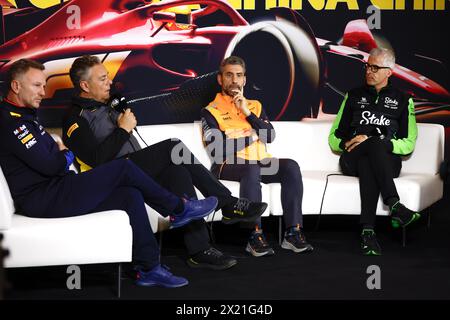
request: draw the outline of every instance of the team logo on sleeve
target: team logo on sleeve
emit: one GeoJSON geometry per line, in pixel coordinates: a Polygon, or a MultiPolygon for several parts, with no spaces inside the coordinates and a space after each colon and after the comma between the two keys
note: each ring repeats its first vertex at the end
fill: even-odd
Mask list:
{"type": "Polygon", "coordinates": [[[21,125],[20,127],[16,128],[13,132],[16,137],[20,140],[22,144],[24,144],[27,149],[31,148],[31,147],[37,143],[35,137],[31,134],[26,126],[27,125],[21,125]]]}
{"type": "Polygon", "coordinates": [[[21,140],[22,144],[24,144],[28,142],[29,141],[34,138],[32,134],[31,133],[27,135],[22,139],[21,140]]]}
{"type": "Polygon", "coordinates": [[[30,131],[26,130],[24,131],[17,136],[18,139],[20,140],[24,138],[24,137],[30,133],[28,132],[30,131]]]}
{"type": "MultiPolygon", "coordinates": [[[[25,125],[21,125],[21,126],[17,128],[13,131],[14,135],[18,136],[25,132],[28,133],[28,129],[27,128],[25,125]]],[[[20,137],[19,139],[21,139],[20,137]]]]}
{"type": "Polygon", "coordinates": [[[25,146],[28,150],[29,149],[37,143],[37,142],[34,137],[32,139],[25,143],[25,146]]]}
{"type": "Polygon", "coordinates": [[[78,128],[79,128],[78,124],[76,123],[75,123],[68,129],[67,134],[67,135],[70,139],[72,133],[78,128]]]}
{"type": "Polygon", "coordinates": [[[12,112],[10,112],[10,115],[13,117],[18,117],[16,118],[21,117],[22,117],[22,115],[18,113],[12,112]]]}
{"type": "Polygon", "coordinates": [[[34,136],[30,133],[27,135],[22,139],[21,138],[22,145],[23,143],[28,150],[30,148],[37,143],[36,138],[35,140],[34,136]]]}
{"type": "Polygon", "coordinates": [[[22,141],[29,133],[29,131],[25,125],[21,125],[20,127],[14,130],[14,134],[16,135],[18,139],[22,141]]]}

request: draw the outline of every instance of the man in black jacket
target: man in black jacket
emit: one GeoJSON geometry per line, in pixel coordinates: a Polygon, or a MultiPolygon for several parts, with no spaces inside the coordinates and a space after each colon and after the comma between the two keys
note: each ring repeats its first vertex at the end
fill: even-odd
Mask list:
{"type": "MultiPolygon", "coordinates": [[[[128,158],[141,168],[145,172],[163,186],[177,195],[196,199],[195,185],[204,196],[216,196],[219,202],[216,210],[222,209],[223,223],[234,223],[240,221],[252,221],[256,219],[265,211],[267,204],[259,202],[254,204],[246,199],[239,199],[232,197],[230,191],[224,186],[200,163],[186,146],[179,139],[172,139],[163,141],[142,149],[132,133],[137,123],[135,116],[131,110],[127,109],[121,114],[109,106],[111,80],[108,77],[108,72],[96,56],[84,56],[75,60],[70,70],[71,79],[78,94],[73,100],[73,104],[70,112],[64,122],[63,131],[63,140],[75,154],[82,171],[88,170],[101,164],[119,158],[128,158]],[[175,153],[187,161],[180,162],[173,158],[175,153]]],[[[233,266],[238,262],[233,258],[225,255],[210,245],[206,225],[203,220],[196,220],[186,225],[184,235],[185,242],[189,255],[187,262],[190,267],[202,267],[218,270],[226,269],[233,266]]]]}
{"type": "Polygon", "coordinates": [[[172,227],[180,227],[196,219],[202,219],[217,207],[217,198],[211,197],[204,200],[186,200],[172,194],[156,183],[132,162],[125,159],[110,162],[91,171],[77,175],[69,169],[74,159],[73,153],[61,142],[56,143],[38,122],[36,112],[45,94],[46,79],[43,64],[27,59],[21,59],[12,64],[8,72],[8,91],[6,97],[0,104],[0,166],[4,174],[16,207],[17,213],[36,218],[59,218],[77,216],[99,211],[123,210],[128,214],[133,234],[132,260],[137,271],[137,284],[144,286],[180,287],[189,284],[185,278],[175,276],[160,264],[159,249],[148,219],[144,202],[153,207],[159,212],[171,216],[172,227]]]}
{"type": "Polygon", "coordinates": [[[361,204],[361,217],[362,233],[361,247],[365,255],[381,255],[381,249],[376,239],[374,230],[377,204],[380,193],[391,214],[393,227],[406,226],[420,217],[419,213],[410,210],[401,203],[393,179],[399,175],[401,168],[401,156],[413,153],[417,136],[417,128],[412,97],[393,87],[389,80],[395,65],[395,57],[393,51],[378,48],[371,51],[366,67],[365,77],[367,85],[349,91],[345,97],[331,129],[329,137],[329,145],[333,151],[342,152],[340,160],[340,166],[344,174],[359,177],[361,204]]]}

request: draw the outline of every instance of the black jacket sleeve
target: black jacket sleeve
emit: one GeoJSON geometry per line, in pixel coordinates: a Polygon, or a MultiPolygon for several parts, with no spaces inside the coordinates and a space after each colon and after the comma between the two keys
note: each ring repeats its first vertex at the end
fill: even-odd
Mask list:
{"type": "Polygon", "coordinates": [[[79,159],[88,165],[94,167],[107,162],[113,160],[121,149],[124,144],[129,140],[130,134],[125,130],[121,128],[117,128],[106,138],[102,141],[98,142],[89,126],[88,122],[83,118],[79,116],[70,116],[65,122],[63,128],[63,140],[66,146],[70,148],[79,159]]]}
{"type": "Polygon", "coordinates": [[[260,141],[264,143],[272,143],[275,138],[275,131],[266,114],[264,110],[262,108],[260,117],[258,117],[254,114],[252,113],[246,118],[248,122],[249,122],[253,129],[255,129],[260,141]]]}
{"type": "Polygon", "coordinates": [[[201,114],[202,118],[203,140],[207,147],[210,152],[211,156],[215,159],[217,155],[215,151],[219,148],[222,148],[222,154],[224,158],[232,156],[237,152],[235,151],[240,151],[254,142],[253,137],[249,136],[248,137],[234,138],[227,138],[224,132],[220,130],[220,128],[216,120],[212,114],[206,109],[202,109],[201,114]],[[221,141],[216,141],[219,134],[221,138],[221,141]],[[221,145],[217,144],[221,143],[221,145]]]}

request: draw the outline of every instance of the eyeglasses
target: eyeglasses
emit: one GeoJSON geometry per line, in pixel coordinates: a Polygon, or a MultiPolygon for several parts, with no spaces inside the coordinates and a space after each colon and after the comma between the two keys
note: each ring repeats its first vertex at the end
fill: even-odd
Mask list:
{"type": "Polygon", "coordinates": [[[364,67],[365,67],[366,70],[370,70],[372,73],[376,73],[381,69],[390,69],[390,67],[381,66],[368,64],[369,63],[365,63],[364,67]]]}

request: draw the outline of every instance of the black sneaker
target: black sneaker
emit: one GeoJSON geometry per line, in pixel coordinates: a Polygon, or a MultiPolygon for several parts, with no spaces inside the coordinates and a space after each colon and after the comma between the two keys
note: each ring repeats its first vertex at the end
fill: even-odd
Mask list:
{"type": "Polygon", "coordinates": [[[285,233],[283,242],[281,246],[282,248],[291,250],[297,253],[311,251],[313,250],[313,246],[307,243],[304,235],[301,229],[297,226],[298,227],[292,227],[288,229],[285,233]]]}
{"type": "Polygon", "coordinates": [[[361,248],[363,252],[364,255],[371,255],[376,256],[381,255],[381,248],[376,238],[376,235],[374,231],[370,229],[363,229],[362,233],[361,234],[361,248]]]}
{"type": "Polygon", "coordinates": [[[390,210],[391,218],[391,223],[393,228],[405,227],[411,223],[417,220],[421,217],[420,213],[412,211],[399,202],[398,202],[394,204],[390,210]]]}
{"type": "Polygon", "coordinates": [[[237,260],[231,257],[224,254],[218,250],[212,247],[204,251],[198,253],[190,257],[187,261],[188,265],[193,268],[204,268],[216,270],[224,270],[232,267],[237,264],[237,260]]]}
{"type": "Polygon", "coordinates": [[[264,233],[263,235],[262,230],[257,230],[259,231],[253,231],[249,239],[248,243],[246,247],[246,251],[256,257],[267,256],[273,255],[276,253],[274,251],[270,246],[265,238],[264,233]]]}
{"type": "Polygon", "coordinates": [[[222,208],[222,222],[225,224],[232,224],[243,221],[247,221],[251,222],[257,220],[265,211],[267,207],[267,203],[261,202],[252,202],[245,198],[240,198],[232,205],[227,205],[222,208]]]}

